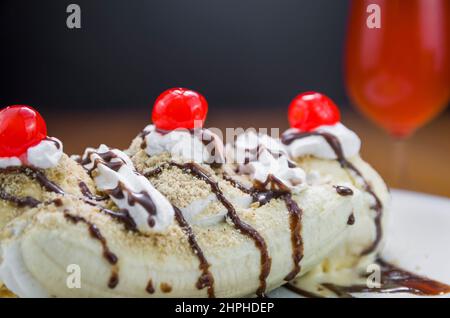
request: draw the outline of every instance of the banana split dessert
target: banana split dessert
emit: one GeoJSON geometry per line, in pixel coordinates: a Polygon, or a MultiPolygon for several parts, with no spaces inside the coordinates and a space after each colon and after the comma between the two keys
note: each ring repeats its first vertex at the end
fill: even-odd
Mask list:
{"type": "Polygon", "coordinates": [[[449,292],[447,286],[405,272],[377,259],[389,213],[390,192],[382,179],[359,155],[361,143],[357,135],[342,124],[338,108],[330,99],[319,93],[302,93],[290,104],[288,116],[291,128],[279,136],[270,136],[250,129],[225,144],[217,132],[204,128],[208,107],[206,99],[197,92],[175,87],[159,95],[153,107],[152,122],[139,133],[126,150],[111,148],[106,145],[86,149],[83,155],[70,157],[64,154],[62,142],[55,138],[48,137],[44,120],[34,109],[26,106],[12,106],[0,111],[0,277],[0,294],[22,297],[228,297],[263,296],[282,285],[302,295],[315,297],[348,295],[367,290],[365,273],[368,265],[378,262],[386,274],[381,281],[390,287],[401,286],[413,293],[424,294],[431,284],[435,294],[449,292]],[[403,280],[397,279],[401,271],[403,280]]]}

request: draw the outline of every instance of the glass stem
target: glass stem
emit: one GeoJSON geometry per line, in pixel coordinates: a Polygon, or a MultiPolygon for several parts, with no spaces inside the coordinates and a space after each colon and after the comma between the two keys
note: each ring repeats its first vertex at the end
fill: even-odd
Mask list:
{"type": "Polygon", "coordinates": [[[395,138],[393,141],[392,158],[393,160],[391,164],[391,186],[398,188],[408,188],[408,178],[407,173],[408,169],[407,164],[407,142],[406,138],[395,138]]]}

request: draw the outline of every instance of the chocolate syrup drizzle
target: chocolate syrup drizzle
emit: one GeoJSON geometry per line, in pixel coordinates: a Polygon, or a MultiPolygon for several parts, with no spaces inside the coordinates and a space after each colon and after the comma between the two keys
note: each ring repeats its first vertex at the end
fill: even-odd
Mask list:
{"type": "Polygon", "coordinates": [[[291,144],[295,140],[312,136],[322,136],[334,152],[341,167],[352,171],[363,180],[363,186],[365,191],[373,196],[375,204],[370,208],[376,212],[375,220],[374,220],[376,228],[376,237],[373,243],[362,252],[362,255],[366,255],[372,253],[378,245],[382,237],[382,231],[381,220],[383,209],[381,201],[375,193],[369,183],[365,179],[360,171],[351,163],[344,156],[341,144],[337,137],[327,132],[314,131],[312,132],[290,132],[282,134],[281,140],[283,144],[287,145],[291,144]]]}
{"type": "Polygon", "coordinates": [[[157,212],[156,207],[151,197],[146,191],[142,191],[138,193],[132,191],[125,186],[122,182],[118,182],[117,187],[111,190],[105,191],[110,195],[115,198],[120,200],[125,198],[125,193],[128,193],[127,200],[129,205],[133,206],[137,203],[141,205],[148,213],[148,218],[147,222],[150,227],[155,227],[155,222],[154,217],[157,212]]]}
{"type": "MultiPolygon", "coordinates": [[[[138,193],[132,191],[125,186],[122,182],[118,182],[117,188],[105,191],[108,195],[120,200],[125,198],[125,192],[127,196],[128,205],[133,206],[137,203],[141,205],[148,213],[148,225],[153,228],[155,224],[154,218],[157,212],[156,207],[151,197],[145,190],[138,193]]],[[[86,170],[92,176],[93,171],[97,168],[99,164],[102,164],[116,172],[119,171],[122,166],[126,164],[119,156],[112,151],[108,151],[103,153],[92,151],[87,153],[86,157],[80,162],[83,167],[92,163],[91,156],[94,153],[100,157],[95,159],[91,168],[86,170]],[[114,162],[111,160],[116,158],[121,159],[114,162]]],[[[114,217],[124,223],[128,229],[136,230],[136,224],[132,219],[128,210],[122,209],[119,213],[115,213],[114,217]]],[[[87,189],[82,189],[83,194],[87,197],[91,199],[92,195],[87,187],[87,189]]],[[[109,210],[105,213],[111,214],[109,210]]],[[[79,187],[82,187],[81,183],[79,187]]]]}
{"type": "MultiPolygon", "coordinates": [[[[215,298],[214,285],[214,279],[212,274],[209,270],[210,265],[207,260],[202,250],[198,244],[194,233],[191,227],[184,217],[181,211],[177,207],[173,206],[175,213],[175,218],[177,222],[187,236],[190,246],[194,254],[199,260],[199,268],[202,273],[197,282],[196,287],[199,289],[207,288],[209,298],[215,298]]],[[[158,167],[148,172],[144,175],[149,178],[156,177],[163,172],[162,167],[158,167]]],[[[150,291],[154,292],[153,286],[150,291]]],[[[151,285],[151,279],[148,284],[151,285]]]]}
{"type": "Polygon", "coordinates": [[[109,249],[107,242],[105,238],[101,233],[97,226],[84,218],[80,216],[71,215],[68,210],[64,210],[64,217],[69,221],[75,224],[80,222],[85,224],[88,226],[89,232],[91,237],[97,240],[101,243],[103,251],[103,256],[109,264],[113,266],[110,278],[109,277],[108,288],[114,289],[118,285],[119,281],[117,270],[118,257],[109,249]]]}
{"type": "Polygon", "coordinates": [[[197,282],[196,287],[200,290],[207,287],[208,297],[211,298],[215,298],[214,285],[214,279],[212,274],[209,270],[210,265],[207,260],[202,250],[198,244],[194,233],[191,227],[184,217],[181,211],[177,207],[173,206],[175,213],[175,217],[177,222],[182,229],[185,233],[188,239],[188,241],[194,254],[196,255],[199,261],[199,268],[202,273],[197,282]]]}
{"type": "Polygon", "coordinates": [[[21,173],[32,179],[36,181],[44,188],[48,191],[63,195],[65,192],[55,183],[49,180],[42,171],[32,167],[24,166],[18,167],[11,167],[3,169],[0,169],[0,173],[21,173]]]}
{"type": "Polygon", "coordinates": [[[137,232],[138,230],[136,225],[134,221],[127,210],[123,209],[118,211],[114,211],[107,208],[101,205],[97,202],[91,200],[87,198],[84,198],[83,201],[87,204],[88,204],[97,208],[103,213],[118,221],[120,223],[125,227],[125,229],[133,232],[137,232]]]}
{"type": "Polygon", "coordinates": [[[150,134],[151,131],[146,131],[144,130],[138,135],[141,139],[142,137],[142,141],[140,145],[140,148],[144,150],[145,148],[146,150],[147,145],[145,137],[149,134],[150,134]]]}
{"type": "MultiPolygon", "coordinates": [[[[214,285],[214,279],[212,274],[209,270],[210,265],[207,260],[201,248],[198,244],[194,233],[191,227],[184,217],[181,211],[177,207],[173,206],[175,213],[175,217],[177,222],[187,236],[190,246],[194,254],[199,260],[199,268],[202,273],[197,282],[196,286],[199,290],[205,288],[207,288],[209,298],[215,298],[214,285]]],[[[156,177],[163,172],[162,167],[158,167],[148,172],[144,175],[149,178],[156,177]]],[[[154,293],[154,289],[152,285],[152,281],[150,279],[148,286],[151,286],[150,290],[146,289],[150,293],[154,293]]]]}
{"type": "MultiPolygon", "coordinates": [[[[209,270],[210,265],[207,261],[202,251],[197,242],[191,227],[184,218],[179,209],[174,206],[175,217],[179,225],[186,234],[193,253],[198,257],[200,263],[199,267],[202,272],[196,285],[198,289],[207,288],[209,298],[214,296],[214,280],[212,275],[209,270]]],[[[155,224],[154,216],[156,215],[156,207],[152,199],[148,193],[144,191],[137,193],[131,191],[120,181],[115,189],[106,191],[109,195],[117,199],[125,199],[125,192],[127,195],[128,204],[132,206],[138,203],[147,211],[149,216],[148,221],[149,226],[153,227],[155,224]]],[[[111,151],[101,154],[97,153],[102,159],[96,159],[92,168],[88,170],[91,175],[100,163],[105,165],[113,170],[118,171],[121,166],[125,164],[123,161],[117,162],[110,161],[118,156],[111,151]]],[[[136,229],[136,225],[127,210],[122,210],[117,213],[111,214],[112,211],[103,209],[103,211],[124,222],[128,228],[136,229]]],[[[146,292],[154,293],[153,283],[150,279],[146,288],[146,292]]],[[[91,159],[89,154],[82,162],[83,166],[92,163],[91,159]]],[[[152,176],[156,176],[163,171],[160,167],[153,171],[152,176]]],[[[84,189],[83,193],[87,194],[88,199],[92,197],[92,194],[84,189]]]]}
{"type": "MultiPolygon", "coordinates": [[[[50,192],[54,192],[58,194],[64,194],[64,191],[56,184],[48,179],[43,172],[35,168],[31,167],[19,166],[21,167],[11,167],[0,169],[0,173],[10,174],[17,173],[21,173],[32,179],[36,181],[45,189],[50,192]]],[[[32,197],[27,196],[21,198],[8,193],[2,188],[0,188],[0,199],[10,202],[17,205],[19,207],[35,207],[42,202],[32,197]]]]}
{"type": "Polygon", "coordinates": [[[324,297],[318,294],[311,292],[307,291],[289,283],[288,283],[284,285],[283,286],[283,287],[303,297],[310,298],[324,298],[324,297]]]}
{"type": "Polygon", "coordinates": [[[288,281],[294,279],[301,269],[300,262],[303,257],[303,239],[301,234],[302,226],[302,218],[303,212],[296,202],[292,199],[290,191],[279,179],[272,175],[269,175],[265,183],[255,183],[255,187],[248,188],[228,175],[224,174],[223,179],[227,181],[236,188],[252,196],[254,202],[258,202],[259,206],[263,206],[273,199],[280,198],[284,200],[289,214],[289,219],[291,236],[292,252],[294,267],[292,271],[286,275],[285,280],[288,281]],[[278,190],[266,190],[266,186],[270,184],[272,188],[276,188],[278,190]]]}
{"type": "Polygon", "coordinates": [[[82,194],[82,195],[90,200],[97,201],[104,201],[108,199],[108,196],[98,196],[93,194],[90,190],[86,183],[81,181],[80,183],[79,181],[79,187],[82,194]]]}
{"type": "Polygon", "coordinates": [[[58,150],[61,149],[61,143],[57,140],[55,138],[49,137],[48,136],[44,139],[47,141],[53,142],[58,150]]]}
{"type": "Polygon", "coordinates": [[[294,279],[300,271],[301,269],[300,263],[303,257],[304,248],[302,234],[301,236],[302,228],[302,217],[303,211],[299,208],[297,204],[292,198],[291,193],[287,193],[282,196],[282,198],[285,202],[287,208],[289,212],[290,218],[290,227],[291,237],[292,251],[292,255],[294,266],[293,270],[284,278],[287,281],[294,279]]]}
{"type": "Polygon", "coordinates": [[[18,206],[19,207],[23,207],[27,206],[28,207],[33,208],[40,204],[42,202],[30,196],[22,197],[17,197],[8,193],[2,188],[0,188],[0,199],[3,200],[10,202],[18,206]]]}
{"type": "Polygon", "coordinates": [[[150,294],[152,294],[156,291],[155,290],[153,286],[153,282],[151,278],[148,282],[147,286],[146,287],[146,292],[150,294]]]}
{"type": "MultiPolygon", "coordinates": [[[[421,295],[439,295],[450,292],[450,286],[416,275],[396,267],[378,258],[382,271],[382,288],[371,289],[364,285],[342,286],[326,283],[321,286],[330,290],[340,297],[353,297],[350,293],[369,292],[392,293],[405,292],[421,295]]],[[[285,201],[290,217],[290,226],[293,249],[292,255],[294,263],[294,268],[284,279],[288,281],[293,279],[300,271],[300,262],[303,256],[303,243],[301,235],[301,224],[302,212],[283,183],[274,176],[270,176],[264,184],[257,184],[252,188],[248,188],[225,174],[224,179],[243,192],[251,195],[254,202],[264,205],[274,198],[280,198],[285,201]],[[277,190],[265,190],[267,185],[277,190]]],[[[217,182],[211,179],[201,167],[194,163],[178,164],[171,161],[170,166],[174,166],[204,181],[209,185],[219,201],[223,204],[228,211],[227,215],[237,229],[254,240],[261,253],[261,264],[260,285],[256,294],[263,297],[266,289],[266,280],[270,272],[271,262],[266,244],[261,235],[253,228],[240,219],[231,203],[224,196],[217,182]]],[[[364,189],[373,196],[376,202],[372,209],[377,212],[375,220],[377,231],[376,241],[361,254],[369,254],[376,248],[382,236],[381,225],[382,204],[371,187],[363,177],[359,170],[344,158],[341,146],[338,139],[333,135],[322,132],[290,133],[282,136],[283,144],[289,144],[298,138],[302,138],[312,135],[322,136],[328,143],[334,151],[342,167],[351,170],[364,181],[364,189]]],[[[214,278],[209,270],[210,266],[196,240],[194,233],[178,208],[174,207],[176,220],[187,236],[193,252],[199,259],[199,267],[202,272],[196,285],[198,289],[207,288],[209,297],[214,297],[214,278]]],[[[64,217],[74,224],[81,222],[88,225],[90,236],[101,243],[103,251],[103,257],[113,266],[108,285],[111,289],[115,288],[119,282],[117,267],[118,258],[109,248],[106,240],[96,225],[79,216],[71,215],[68,210],[64,210],[64,217]]],[[[126,210],[112,211],[100,205],[96,201],[102,201],[107,198],[93,195],[85,183],[80,182],[79,186],[86,203],[97,207],[103,212],[123,223],[127,230],[137,231],[134,221],[126,210]]],[[[48,179],[43,172],[31,167],[13,167],[0,170],[3,173],[22,173],[35,180],[48,191],[63,194],[65,193],[58,185],[48,179]]],[[[31,197],[18,198],[8,194],[0,188],[0,199],[12,202],[20,206],[34,207],[41,202],[31,197]]],[[[131,200],[130,205],[140,203],[149,211],[154,210],[154,204],[149,202],[147,197],[138,195],[130,196],[131,200]]],[[[301,289],[288,283],[285,287],[305,297],[323,297],[301,289]]],[[[335,186],[337,194],[345,196],[354,194],[351,189],[341,186],[335,186]]],[[[111,151],[99,155],[103,161],[110,161],[118,156],[111,151]]],[[[108,167],[116,172],[125,163],[119,162],[108,162],[108,167]]],[[[146,177],[154,177],[162,172],[163,168],[159,167],[145,174],[146,177]]],[[[154,293],[154,287],[150,279],[145,290],[149,293],[154,293]]],[[[100,160],[96,160],[92,168],[87,171],[91,175],[99,163],[106,164],[100,160]]],[[[112,195],[123,196],[123,186],[121,192],[117,189],[112,190],[112,195]]],[[[83,165],[91,163],[89,156],[80,162],[83,165]]],[[[348,224],[354,224],[354,217],[353,213],[349,216],[348,224]]],[[[60,144],[52,139],[48,139],[54,142],[59,149],[60,144]]]]}
{"type": "MultiPolygon", "coordinates": [[[[340,297],[354,297],[349,293],[368,292],[391,293],[406,292],[421,295],[439,295],[450,292],[450,286],[411,273],[386,262],[379,258],[376,262],[381,265],[382,277],[382,287],[377,289],[369,288],[365,285],[341,286],[329,283],[322,284],[322,286],[333,292],[340,297]]],[[[373,196],[375,204],[370,208],[376,212],[375,220],[376,230],[376,238],[373,243],[362,252],[362,255],[367,255],[374,251],[380,242],[382,235],[381,219],[383,210],[382,202],[375,193],[372,187],[365,179],[360,171],[344,157],[342,147],[339,141],[334,135],[324,132],[310,132],[306,133],[298,132],[291,132],[282,135],[282,143],[286,145],[291,144],[294,140],[314,135],[317,136],[322,136],[333,150],[341,167],[346,168],[352,171],[363,180],[364,190],[373,196]]],[[[303,296],[310,297],[322,297],[319,295],[313,294],[291,285],[286,285],[287,288],[303,296]]],[[[335,186],[336,190],[339,195],[352,195],[353,191],[349,188],[341,186],[335,186]]],[[[348,225],[354,224],[354,213],[349,216],[348,225]]]]}
{"type": "Polygon", "coordinates": [[[335,189],[338,194],[342,196],[349,196],[353,195],[353,190],[350,188],[344,186],[340,186],[338,185],[333,187],[335,188],[335,189]]]}
{"type": "Polygon", "coordinates": [[[84,196],[83,201],[88,204],[97,208],[103,213],[108,215],[124,225],[125,229],[134,232],[138,232],[135,222],[127,210],[123,209],[118,211],[114,211],[109,209],[98,203],[100,201],[108,200],[108,196],[99,196],[92,194],[92,193],[84,182],[79,183],[80,190],[83,196],[84,196]]]}
{"type": "Polygon", "coordinates": [[[92,173],[96,168],[97,170],[98,164],[103,164],[105,165],[112,170],[116,172],[125,164],[122,159],[121,159],[112,151],[108,151],[103,153],[99,153],[94,150],[86,153],[86,158],[82,159],[80,164],[84,167],[89,164],[94,163],[93,164],[92,168],[88,169],[85,168],[90,176],[92,177],[92,173]],[[96,158],[93,163],[92,161],[90,157],[94,153],[100,157],[101,158],[96,158]],[[113,162],[111,160],[115,158],[120,159],[119,161],[113,162]]]}
{"type": "Polygon", "coordinates": [[[355,217],[353,211],[352,212],[349,216],[347,222],[348,225],[354,225],[355,221],[355,217]]]}
{"type": "MultiPolygon", "coordinates": [[[[223,143],[217,135],[213,134],[210,130],[201,128],[199,129],[190,129],[189,131],[192,135],[197,137],[201,141],[205,147],[209,147],[209,144],[212,142],[214,146],[212,148],[210,154],[214,160],[210,163],[211,167],[215,168],[219,168],[225,161],[224,156],[223,143]]],[[[139,147],[143,150],[147,148],[147,142],[145,137],[153,131],[142,130],[138,136],[143,139],[139,147]]],[[[167,134],[171,132],[170,130],[164,130],[156,128],[155,127],[155,131],[163,135],[167,134]]]]}
{"type": "Polygon", "coordinates": [[[170,161],[169,165],[181,169],[183,172],[188,173],[201,180],[202,180],[208,184],[218,200],[227,210],[227,216],[233,224],[235,228],[239,230],[244,235],[252,239],[260,252],[261,270],[259,278],[260,284],[256,292],[259,297],[264,297],[267,285],[266,280],[270,272],[271,264],[271,260],[265,240],[253,227],[241,220],[232,204],[227,200],[219,186],[200,166],[195,163],[190,162],[190,163],[181,164],[170,161]]]}

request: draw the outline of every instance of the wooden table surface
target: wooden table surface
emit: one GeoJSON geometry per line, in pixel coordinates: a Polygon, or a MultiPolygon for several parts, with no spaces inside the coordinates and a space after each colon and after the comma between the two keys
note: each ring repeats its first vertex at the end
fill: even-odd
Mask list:
{"type": "MultiPolygon", "coordinates": [[[[358,114],[349,111],[343,114],[343,123],[356,132],[362,138],[362,154],[365,160],[372,164],[380,173],[391,187],[407,189],[450,197],[450,170],[449,166],[450,152],[450,112],[446,112],[429,124],[421,129],[403,144],[403,149],[399,152],[402,157],[398,165],[394,164],[396,159],[394,143],[389,136],[358,114]],[[400,173],[402,178],[397,178],[400,173]]],[[[50,135],[60,138],[64,143],[65,152],[69,154],[80,153],[88,146],[97,146],[102,143],[119,148],[126,148],[134,136],[149,122],[150,112],[147,108],[141,111],[129,113],[76,113],[47,116],[47,122],[50,135]]],[[[287,126],[284,107],[278,111],[272,111],[262,110],[257,113],[246,111],[210,111],[206,127],[215,127],[223,129],[227,127],[247,127],[267,128],[278,127],[284,130],[287,126]]]]}

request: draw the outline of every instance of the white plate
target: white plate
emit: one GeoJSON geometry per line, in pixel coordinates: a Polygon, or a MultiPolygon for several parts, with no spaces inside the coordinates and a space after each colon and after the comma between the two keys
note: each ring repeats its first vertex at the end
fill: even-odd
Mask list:
{"type": "MultiPolygon", "coordinates": [[[[386,245],[381,254],[384,259],[395,264],[404,269],[412,272],[450,285],[450,199],[441,197],[403,190],[392,190],[392,209],[390,223],[386,231],[386,245]]],[[[368,293],[358,295],[358,297],[419,297],[409,294],[386,294],[368,293]]],[[[296,297],[296,295],[284,288],[280,288],[270,293],[268,297],[296,297]]],[[[450,297],[449,294],[442,297],[450,297]]]]}

